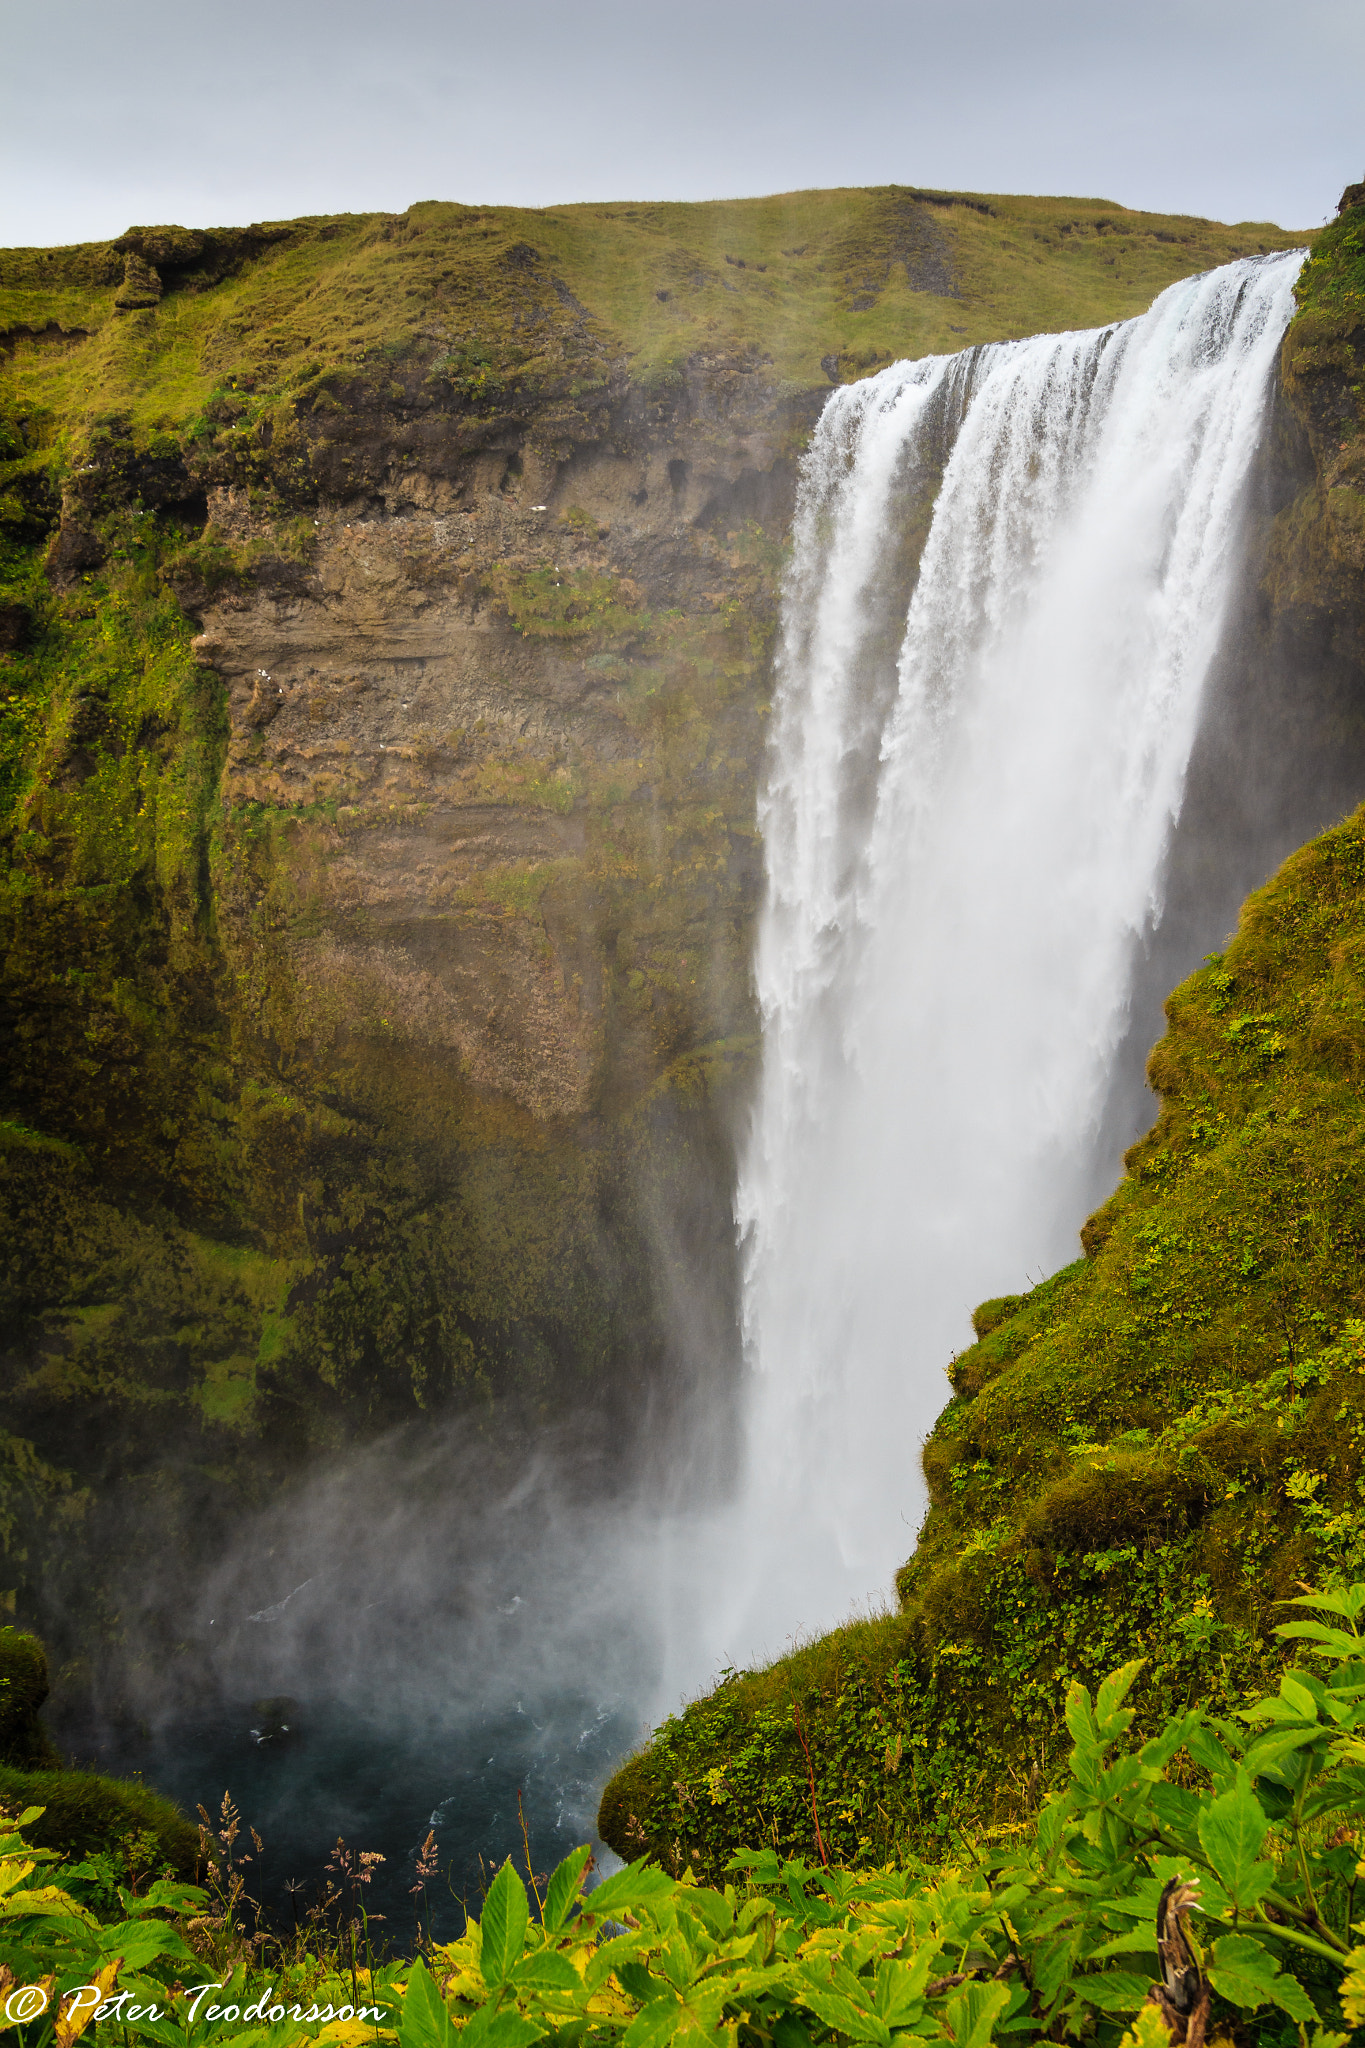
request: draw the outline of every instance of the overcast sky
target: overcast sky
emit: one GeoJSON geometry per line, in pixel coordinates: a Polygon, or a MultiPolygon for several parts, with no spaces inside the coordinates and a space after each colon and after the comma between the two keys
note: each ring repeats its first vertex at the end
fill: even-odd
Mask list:
{"type": "Polygon", "coordinates": [[[569,200],[732,196],[807,187],[896,182],[965,189],[1102,196],[1153,209],[1311,228],[1333,212],[1343,185],[1365,175],[1365,3],[1354,0],[902,0],[683,0],[667,9],[650,0],[363,0],[0,0],[0,242],[41,244],[110,237],[136,221],[210,225],[333,211],[400,210],[420,198],[541,205],[569,200]]]}

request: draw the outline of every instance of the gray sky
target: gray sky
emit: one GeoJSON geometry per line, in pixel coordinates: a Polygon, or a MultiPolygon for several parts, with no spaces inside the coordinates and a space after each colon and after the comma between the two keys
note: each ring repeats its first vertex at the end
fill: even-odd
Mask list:
{"type": "Polygon", "coordinates": [[[1033,0],[787,0],[687,0],[666,10],[645,0],[389,0],[0,0],[0,242],[40,244],[109,237],[132,223],[232,224],[311,212],[399,210],[418,198],[542,204],[580,199],[731,196],[817,186],[899,182],[957,188],[1102,196],[1155,209],[1312,227],[1332,213],[1343,184],[1365,176],[1365,7],[1360,0],[1033,0]]]}

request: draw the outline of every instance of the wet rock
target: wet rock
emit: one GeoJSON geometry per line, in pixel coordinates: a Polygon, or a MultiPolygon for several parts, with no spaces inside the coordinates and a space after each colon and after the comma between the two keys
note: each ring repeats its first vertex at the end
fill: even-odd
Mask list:
{"type": "Polygon", "coordinates": [[[157,270],[131,249],[126,256],[123,283],[115,299],[115,308],[122,311],[155,307],[162,297],[163,285],[157,270]]]}
{"type": "Polygon", "coordinates": [[[0,604],[0,653],[17,650],[26,644],[30,634],[32,621],[27,607],[19,603],[0,604]]]}
{"type": "Polygon", "coordinates": [[[253,1721],[250,1734],[258,1746],[279,1745],[294,1739],[298,1732],[298,1701],[289,1696],[274,1696],[256,1700],[252,1705],[253,1721]]]}
{"type": "Polygon", "coordinates": [[[49,548],[45,564],[45,574],[55,590],[67,590],[77,583],[82,575],[99,567],[105,559],[105,552],[93,529],[79,518],[65,517],[49,548]]]}

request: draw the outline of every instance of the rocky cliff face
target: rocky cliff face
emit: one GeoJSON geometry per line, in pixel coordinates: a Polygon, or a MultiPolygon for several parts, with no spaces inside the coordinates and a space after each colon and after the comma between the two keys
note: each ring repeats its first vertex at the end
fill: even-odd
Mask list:
{"type": "MultiPolygon", "coordinates": [[[[206,536],[145,539],[97,465],[66,498],[45,571],[65,591],[72,666],[96,662],[107,606],[135,613],[116,673],[81,674],[47,733],[41,780],[28,795],[9,901],[7,1191],[14,1224],[8,1393],[20,1602],[62,1643],[49,1602],[60,1556],[78,1581],[98,1530],[144,1590],[157,1571],[100,1483],[117,1473],[140,1490],[144,1532],[170,1537],[203,1514],[214,1531],[320,1444],[456,1396],[599,1414],[623,1447],[695,1395],[713,1401],[733,1370],[729,1159],[735,1087],[754,1045],[746,965],[759,868],[752,822],[776,567],[809,400],[781,395],[746,365],[696,370],[665,409],[613,404],[595,441],[550,460],[534,444],[538,413],[502,424],[495,446],[451,447],[416,476],[376,428],[371,471],[300,514],[237,483],[206,481],[206,536]],[[155,832],[120,868],[120,821],[152,809],[155,832]],[[172,676],[151,704],[141,646],[161,637],[172,676]]],[[[95,1574],[64,1594],[83,1629],[111,1592],[95,1574]]]]}
{"type": "MultiPolygon", "coordinates": [[[[537,442],[538,419],[509,423],[492,447],[435,449],[415,475],[403,447],[374,436],[377,475],[314,515],[300,563],[268,559],[226,587],[178,586],[203,623],[192,652],[224,681],[230,726],[221,802],[308,819],[290,854],[317,926],[296,961],[309,1029],[330,1004],[382,1019],[400,1039],[451,1054],[467,1078],[548,1122],[587,1114],[601,1095],[610,992],[599,924],[603,891],[613,891],[603,837],[625,831],[632,862],[670,826],[677,800],[731,799],[730,826],[748,825],[735,780],[751,784],[760,726],[762,642],[770,613],[772,552],[784,529],[794,485],[793,447],[812,402],[778,401],[770,380],[747,364],[708,376],[700,366],[668,409],[609,405],[596,441],[557,461],[537,442]],[[701,688],[709,694],[700,756],[661,733],[658,700],[701,688]],[[737,630],[732,612],[739,594],[758,600],[737,630]]],[[[669,993],[690,1014],[686,1039],[725,1037],[748,1026],[737,959],[716,962],[723,934],[697,929],[669,993]]],[[[209,498],[209,524],[230,548],[273,547],[270,522],[253,516],[247,491],[220,487],[209,498]]],[[[738,855],[730,835],[706,849],[718,879],[738,855]]]]}
{"type": "Polygon", "coordinates": [[[897,355],[1134,311],[1173,276],[1289,237],[1085,204],[889,192],[803,195],[716,207],[570,208],[536,216],[452,206],[234,230],[136,229],[111,246],[0,253],[0,319],[6,362],[0,466],[0,803],[3,807],[0,1159],[5,1210],[0,1496],[7,1594],[67,1661],[133,1629],[150,1664],[183,1646],[181,1570],[321,1448],[458,1403],[495,1436],[572,1411],[617,1473],[657,1454],[687,1409],[723,1422],[733,1371],[733,1131],[756,1041],[747,963],[761,868],[753,824],[779,571],[801,444],[829,383],[897,355]]]}

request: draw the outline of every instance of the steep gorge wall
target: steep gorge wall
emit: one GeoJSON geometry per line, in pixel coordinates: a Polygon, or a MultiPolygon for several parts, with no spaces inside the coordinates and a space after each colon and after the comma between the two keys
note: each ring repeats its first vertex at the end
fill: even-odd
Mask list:
{"type": "Polygon", "coordinates": [[[148,540],[96,468],[50,547],[66,617],[40,630],[76,687],[49,726],[12,866],[6,954],[9,1496],[20,1605],[62,1645],[150,1586],[176,1601],[150,1556],[204,1515],[211,1532],[320,1448],[451,1399],[509,1401],[524,1417],[596,1416],[626,1471],[691,1398],[723,1404],[732,1324],[729,1103],[754,1041],[746,965],[758,870],[752,811],[777,544],[752,509],[782,532],[802,415],[740,370],[691,382],[661,420],[616,413],[610,447],[538,462],[525,419],[421,478],[386,469],[306,516],[256,509],[247,487],[210,483],[208,542],[148,540]],[[91,1584],[89,1552],[124,1551],[123,1586],[91,1584]],[[102,562],[73,577],[71,531],[97,536],[102,562]]]}

